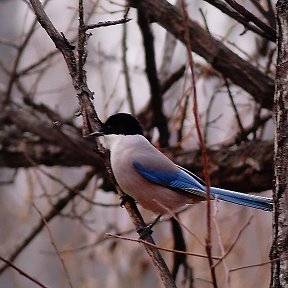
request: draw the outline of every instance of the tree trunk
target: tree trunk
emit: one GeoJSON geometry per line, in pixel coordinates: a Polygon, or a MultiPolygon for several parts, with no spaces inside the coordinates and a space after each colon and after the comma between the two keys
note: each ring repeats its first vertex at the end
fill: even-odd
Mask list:
{"type": "Polygon", "coordinates": [[[274,101],[276,132],[275,130],[274,157],[275,166],[274,179],[275,179],[274,198],[275,204],[273,225],[274,233],[273,243],[271,251],[271,259],[275,259],[280,258],[280,260],[272,263],[271,287],[275,288],[282,287],[288,287],[288,200],[288,6],[288,2],[283,0],[279,0],[276,5],[277,9],[277,24],[278,40],[277,38],[278,53],[276,73],[276,83],[274,101]]]}

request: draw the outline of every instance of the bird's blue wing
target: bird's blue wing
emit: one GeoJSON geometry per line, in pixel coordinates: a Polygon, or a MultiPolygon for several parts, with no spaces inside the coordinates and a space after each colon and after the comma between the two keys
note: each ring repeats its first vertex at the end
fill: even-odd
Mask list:
{"type": "Polygon", "coordinates": [[[178,165],[176,165],[177,167],[188,174],[198,182],[204,187],[206,187],[206,185],[204,181],[199,177],[190,171],[178,165]]]}
{"type": "MultiPolygon", "coordinates": [[[[202,197],[206,199],[206,187],[204,182],[199,178],[189,171],[179,166],[173,171],[164,171],[159,169],[153,169],[147,165],[143,165],[136,161],[132,163],[135,169],[141,176],[150,181],[172,190],[188,192],[193,198],[193,195],[202,197]]],[[[230,202],[237,204],[251,207],[267,211],[273,211],[273,199],[270,198],[257,196],[253,195],[249,195],[233,191],[212,187],[211,188],[211,198],[215,198],[217,196],[218,199],[230,202]]]]}
{"type": "Polygon", "coordinates": [[[178,190],[183,191],[199,196],[207,198],[206,197],[205,187],[195,178],[190,174],[187,173],[179,167],[174,171],[165,171],[154,169],[147,167],[136,161],[134,161],[133,166],[135,169],[141,176],[150,181],[172,190],[178,190]]]}

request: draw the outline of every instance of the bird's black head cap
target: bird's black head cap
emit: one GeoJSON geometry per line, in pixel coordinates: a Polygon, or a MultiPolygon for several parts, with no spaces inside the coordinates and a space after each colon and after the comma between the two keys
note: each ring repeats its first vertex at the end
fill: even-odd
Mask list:
{"type": "Polygon", "coordinates": [[[101,132],[105,135],[115,134],[118,135],[143,135],[143,130],[140,124],[131,114],[123,113],[118,113],[109,117],[106,122],[102,125],[101,132]]]}

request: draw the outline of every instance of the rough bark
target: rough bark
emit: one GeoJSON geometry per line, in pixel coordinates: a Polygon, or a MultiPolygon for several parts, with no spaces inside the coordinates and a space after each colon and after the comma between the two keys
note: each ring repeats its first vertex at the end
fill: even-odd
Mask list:
{"type": "Polygon", "coordinates": [[[287,1],[281,0],[277,1],[277,26],[278,38],[277,42],[278,48],[278,53],[276,75],[276,85],[274,101],[276,133],[275,134],[274,152],[275,170],[274,175],[275,179],[274,196],[275,206],[273,226],[274,230],[273,246],[271,252],[271,259],[280,259],[280,261],[272,262],[272,270],[271,283],[270,287],[277,288],[283,287],[288,287],[288,202],[288,140],[287,136],[288,130],[288,60],[288,10],[287,1]]]}

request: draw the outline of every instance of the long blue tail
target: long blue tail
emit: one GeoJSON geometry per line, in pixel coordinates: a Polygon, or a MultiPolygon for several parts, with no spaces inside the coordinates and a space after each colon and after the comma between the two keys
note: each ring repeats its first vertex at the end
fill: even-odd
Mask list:
{"type": "Polygon", "coordinates": [[[218,199],[237,204],[263,210],[266,211],[272,211],[273,209],[273,200],[272,198],[264,197],[241,193],[227,190],[213,187],[211,187],[211,196],[213,196],[213,198],[217,197],[218,199]]]}

